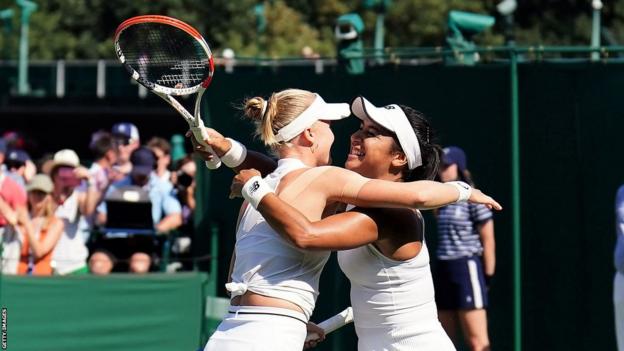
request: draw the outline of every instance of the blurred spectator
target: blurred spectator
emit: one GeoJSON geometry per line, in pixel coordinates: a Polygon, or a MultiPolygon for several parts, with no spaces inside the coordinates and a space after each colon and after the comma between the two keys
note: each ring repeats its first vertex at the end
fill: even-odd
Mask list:
{"type": "Polygon", "coordinates": [[[30,156],[23,150],[18,149],[14,149],[7,152],[5,158],[5,163],[7,171],[7,175],[17,182],[21,187],[25,189],[26,183],[26,166],[27,162],[31,162],[30,156]]]}
{"type": "MultiPolygon", "coordinates": [[[[140,147],[132,153],[130,160],[132,163],[132,171],[130,175],[120,181],[114,183],[109,187],[107,197],[111,194],[113,194],[124,187],[135,186],[139,187],[148,192],[151,205],[153,225],[154,230],[159,233],[166,233],[179,227],[182,223],[181,206],[179,202],[176,198],[171,183],[160,180],[153,172],[156,166],[156,159],[154,154],[148,147],[140,147]]],[[[148,271],[151,265],[151,260],[150,256],[153,252],[154,248],[151,240],[141,240],[137,237],[134,241],[142,243],[137,244],[137,252],[133,253],[130,259],[130,271],[136,273],[144,273],[148,271]]],[[[107,211],[106,200],[98,206],[98,223],[106,223],[107,219],[107,211]]]]}
{"type": "Polygon", "coordinates": [[[172,175],[172,182],[174,185],[178,199],[183,207],[183,215],[184,223],[187,223],[192,214],[195,209],[195,196],[194,198],[195,187],[196,163],[191,155],[187,155],[176,162],[175,172],[172,175]]]}
{"type": "Polygon", "coordinates": [[[91,255],[88,262],[89,266],[89,270],[92,274],[99,275],[107,275],[112,271],[114,266],[116,262],[116,259],[114,255],[108,251],[103,249],[96,249],[91,255]]]}
{"type": "Polygon", "coordinates": [[[2,138],[0,138],[0,171],[6,171],[6,167],[4,163],[5,159],[5,155],[7,151],[7,145],[6,141],[2,138]]]}
{"type": "Polygon", "coordinates": [[[54,157],[54,153],[44,153],[44,155],[37,160],[36,163],[36,173],[41,173],[45,174],[50,175],[52,167],[54,163],[53,158],[54,157]]]}
{"type": "Polygon", "coordinates": [[[20,132],[14,131],[6,131],[2,136],[2,138],[6,141],[8,149],[25,149],[27,145],[24,137],[20,132]]]}
{"type": "MultiPolygon", "coordinates": [[[[437,210],[438,234],[437,264],[433,275],[440,322],[451,339],[456,343],[458,335],[457,330],[459,326],[470,350],[490,351],[490,345],[487,326],[487,313],[489,283],[495,272],[495,250],[493,214],[485,205],[464,202],[452,204],[437,210]]],[[[445,147],[439,176],[442,182],[463,181],[475,187],[469,171],[464,151],[458,147],[445,147]]]]}
{"type": "Polygon", "coordinates": [[[113,177],[111,174],[114,165],[117,161],[118,157],[117,150],[113,141],[112,135],[106,132],[101,132],[98,137],[91,142],[90,147],[94,157],[94,161],[89,170],[90,175],[92,176],[95,183],[95,187],[98,192],[103,195],[110,184],[113,177]]]}
{"type": "Polygon", "coordinates": [[[130,156],[140,145],[140,137],[138,129],[135,125],[131,123],[124,122],[113,125],[111,133],[118,152],[118,159],[113,168],[118,172],[118,176],[115,174],[116,180],[120,180],[124,177],[129,174],[132,168],[132,164],[130,161],[130,156]]]}
{"type": "Polygon", "coordinates": [[[57,204],[56,216],[64,221],[64,232],[54,251],[52,264],[57,274],[65,275],[70,274],[84,274],[88,272],[86,264],[88,253],[86,242],[91,232],[86,218],[94,212],[98,195],[95,186],[95,181],[91,177],[88,170],[80,165],[79,157],[73,150],[65,149],[57,152],[54,156],[51,171],[51,178],[54,184],[53,197],[57,204]]]}
{"type": "MultiPolygon", "coordinates": [[[[197,167],[192,155],[186,155],[176,162],[175,172],[173,172],[172,177],[177,197],[182,206],[182,213],[183,223],[180,229],[180,235],[175,240],[172,246],[172,252],[182,257],[190,258],[191,251],[190,249],[194,232],[194,225],[193,216],[196,204],[194,195],[196,187],[195,178],[197,167]]],[[[180,265],[188,269],[192,269],[191,260],[187,260],[188,264],[180,265]]]]}
{"type": "Polygon", "coordinates": [[[20,262],[18,268],[18,274],[47,275],[52,275],[52,270],[51,263],[53,250],[59,241],[64,229],[64,222],[55,216],[56,205],[51,195],[53,188],[52,180],[46,174],[36,174],[26,187],[28,194],[28,201],[31,219],[32,227],[28,228],[24,226],[21,228],[26,240],[22,244],[20,262]]]}
{"type": "Polygon", "coordinates": [[[616,233],[617,237],[616,241],[616,245],[614,253],[614,260],[616,271],[614,279],[613,297],[615,314],[615,325],[618,349],[620,351],[624,351],[624,185],[618,189],[616,197],[616,233]]]}
{"type": "MultiPolygon", "coordinates": [[[[0,262],[1,272],[7,274],[16,274],[23,239],[16,228],[18,224],[29,225],[28,217],[27,202],[25,190],[11,178],[7,176],[6,171],[0,168],[0,240],[3,247],[2,258],[0,262]]],[[[0,156],[3,160],[6,149],[0,149],[0,156]]],[[[5,144],[1,143],[0,148],[4,148],[5,144]]]]}
{"type": "Polygon", "coordinates": [[[147,147],[151,149],[154,154],[156,158],[156,166],[155,173],[157,177],[164,181],[169,182],[171,181],[171,173],[169,170],[171,163],[171,145],[166,139],[158,137],[153,137],[147,142],[147,147]]]}

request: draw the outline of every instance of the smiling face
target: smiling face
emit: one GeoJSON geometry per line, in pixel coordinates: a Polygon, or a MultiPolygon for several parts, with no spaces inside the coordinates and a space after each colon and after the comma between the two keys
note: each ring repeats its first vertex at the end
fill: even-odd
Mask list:
{"type": "Polygon", "coordinates": [[[370,119],[366,117],[361,122],[359,130],[351,135],[351,142],[350,151],[344,167],[366,177],[374,179],[382,179],[397,180],[401,175],[393,161],[396,163],[397,159],[405,157],[401,152],[397,151],[398,147],[393,137],[392,133],[370,119]]]}

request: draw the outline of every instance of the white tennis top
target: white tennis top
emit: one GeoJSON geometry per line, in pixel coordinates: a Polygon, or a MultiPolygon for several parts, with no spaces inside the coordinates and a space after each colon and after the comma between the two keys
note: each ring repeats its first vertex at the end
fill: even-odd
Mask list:
{"type": "Polygon", "coordinates": [[[434,296],[434,288],[429,263],[429,253],[424,242],[420,253],[414,258],[404,261],[396,261],[385,256],[371,244],[353,249],[338,252],[338,264],[351,282],[351,303],[354,313],[354,323],[358,339],[358,350],[422,350],[431,351],[454,350],[453,345],[439,323],[434,296]]]}
{"type": "MultiPolygon", "coordinates": [[[[330,251],[307,251],[296,248],[271,228],[259,212],[251,206],[248,206],[241,219],[236,236],[235,252],[236,258],[232,273],[232,283],[226,284],[226,289],[231,292],[231,297],[242,295],[247,291],[271,297],[283,299],[301,307],[308,320],[312,313],[318,293],[319,278],[322,270],[330,255],[330,251]]],[[[298,159],[280,159],[276,170],[263,179],[275,190],[283,176],[295,170],[307,167],[298,159]]]]}

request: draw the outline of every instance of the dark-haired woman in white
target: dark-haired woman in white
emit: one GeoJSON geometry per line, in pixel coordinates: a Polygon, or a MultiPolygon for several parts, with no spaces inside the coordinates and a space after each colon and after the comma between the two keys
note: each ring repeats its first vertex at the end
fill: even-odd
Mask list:
{"type": "MultiPolygon", "coordinates": [[[[313,310],[318,291],[318,282],[321,271],[329,256],[329,250],[310,251],[299,248],[287,241],[271,228],[256,208],[265,195],[274,192],[283,200],[295,208],[311,221],[318,221],[342,203],[350,203],[358,206],[427,208],[468,199],[498,206],[493,200],[477,191],[472,192],[456,185],[449,185],[428,181],[404,183],[368,179],[356,173],[341,168],[328,166],[330,148],[334,138],[329,126],[330,121],[350,116],[349,104],[327,104],[317,95],[306,91],[290,89],[275,94],[267,101],[261,98],[252,98],[245,103],[245,114],[258,121],[258,132],[262,140],[279,155],[278,167],[265,178],[252,177],[243,189],[243,194],[251,205],[244,209],[239,223],[230,284],[225,285],[233,296],[230,311],[206,346],[206,350],[231,350],[243,348],[258,350],[301,350],[306,334],[306,324],[313,310]]],[[[226,147],[214,146],[226,165],[240,170],[246,157],[240,144],[228,141],[226,147]]]]}

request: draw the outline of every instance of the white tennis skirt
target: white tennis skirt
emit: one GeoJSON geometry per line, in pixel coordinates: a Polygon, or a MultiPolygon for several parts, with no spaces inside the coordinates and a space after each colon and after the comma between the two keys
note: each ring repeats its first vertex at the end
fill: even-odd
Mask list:
{"type": "Polygon", "coordinates": [[[392,327],[366,328],[358,330],[358,351],[454,351],[456,350],[452,342],[440,325],[427,330],[421,330],[417,327],[402,326],[400,327],[392,327]]]}
{"type": "Polygon", "coordinates": [[[287,309],[261,306],[230,306],[227,315],[210,338],[204,349],[206,351],[301,351],[307,334],[306,327],[307,321],[303,313],[287,309]]]}

